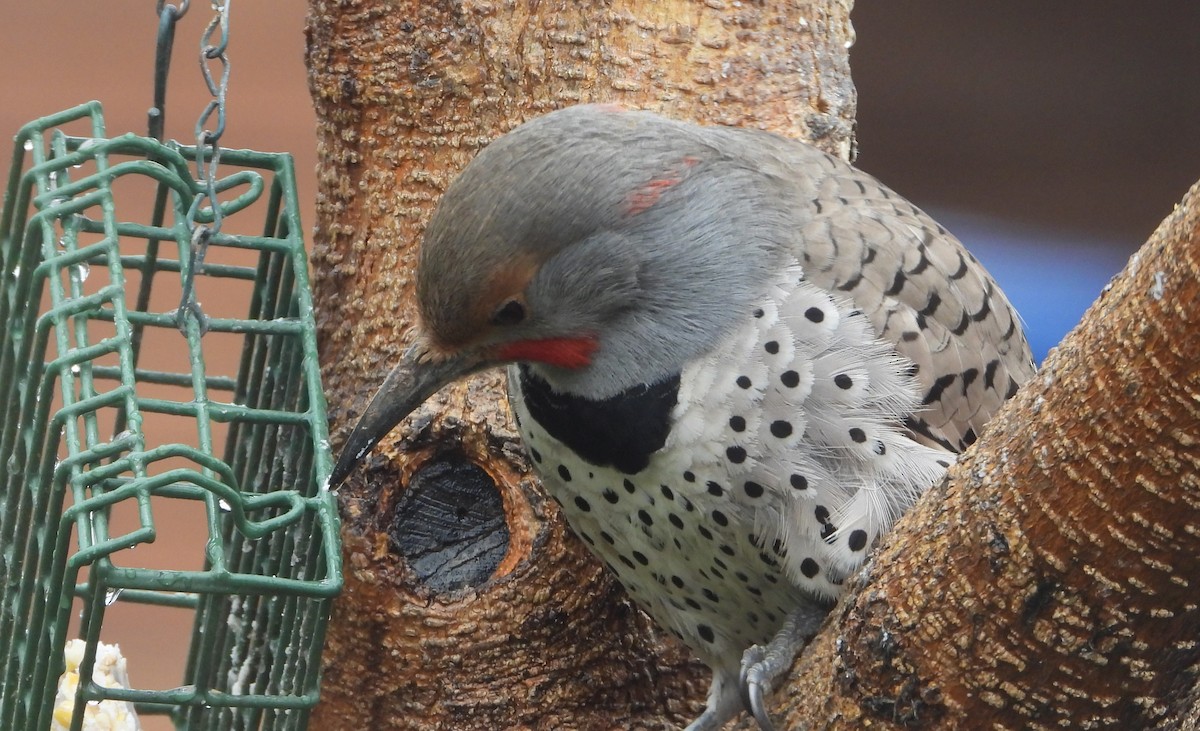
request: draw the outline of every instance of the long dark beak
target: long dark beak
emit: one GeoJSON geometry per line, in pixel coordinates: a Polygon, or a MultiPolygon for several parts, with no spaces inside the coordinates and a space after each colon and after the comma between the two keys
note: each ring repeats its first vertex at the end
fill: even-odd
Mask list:
{"type": "Polygon", "coordinates": [[[353,429],[339,456],[330,476],[329,487],[334,489],[341,485],[357,465],[388,432],[444,385],[491,365],[476,354],[460,354],[435,358],[423,357],[424,349],[414,345],[406,351],[399,364],[392,369],[353,429]]]}

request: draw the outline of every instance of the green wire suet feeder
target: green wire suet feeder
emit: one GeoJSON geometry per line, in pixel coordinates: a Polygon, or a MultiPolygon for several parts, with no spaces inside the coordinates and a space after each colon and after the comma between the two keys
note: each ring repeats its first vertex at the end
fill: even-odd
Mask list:
{"type": "Polygon", "coordinates": [[[107,139],[100,105],[94,102],[27,124],[17,136],[0,227],[0,663],[0,729],[51,729],[55,696],[68,639],[85,642],[70,728],[81,729],[86,706],[108,700],[132,702],[140,715],[164,712],[181,729],[304,729],[317,696],[320,655],[331,600],[342,584],[335,498],[323,487],[331,465],[309,286],[290,155],[222,149],[221,203],[193,204],[204,191],[188,170],[205,151],[132,135],[107,139]],[[186,665],[171,689],[107,688],[91,680],[99,642],[122,639],[105,635],[105,615],[117,603],[149,604],[189,611],[195,616],[186,665]],[[161,513],[185,505],[204,525],[188,565],[170,568],[140,566],[137,546],[156,541],[161,513]],[[155,205],[147,215],[131,215],[122,191],[131,184],[146,188],[155,205]],[[197,258],[193,236],[196,224],[212,223],[214,204],[224,222],[197,258]],[[213,342],[240,352],[224,370],[208,349],[213,342]],[[220,305],[249,301],[244,316],[221,315],[220,305]],[[190,293],[208,294],[208,312],[190,305],[190,293]],[[228,233],[253,216],[255,235],[228,233]]]}

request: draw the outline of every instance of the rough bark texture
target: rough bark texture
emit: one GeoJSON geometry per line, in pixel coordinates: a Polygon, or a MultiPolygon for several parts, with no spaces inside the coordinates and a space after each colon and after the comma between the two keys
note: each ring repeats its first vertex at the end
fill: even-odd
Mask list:
{"type": "Polygon", "coordinates": [[[787,709],[788,728],[1157,729],[1196,728],[1197,673],[1200,668],[1200,224],[1200,187],[1198,183],[1048,359],[1039,374],[991,424],[977,444],[901,523],[856,582],[855,592],[831,617],[822,634],[794,668],[794,679],[777,712],[787,709]]]}
{"type": "MultiPolygon", "coordinates": [[[[319,124],[318,244],[313,257],[324,372],[337,444],[405,345],[413,321],[412,286],[417,241],[435,201],[458,170],[488,141],[533,115],[578,102],[613,101],[701,121],[763,127],[810,140],[845,157],[850,154],[855,99],[847,62],[850,2],[615,1],[609,2],[467,1],[311,2],[307,61],[319,124]]],[[[563,524],[528,472],[502,400],[502,377],[494,372],[444,390],[393,436],[342,491],[347,559],[346,591],[336,606],[326,650],[323,700],[313,724],[322,729],[663,728],[698,714],[707,684],[707,671],[634,608],[563,524]],[[491,574],[461,590],[436,590],[396,553],[396,528],[406,486],[435,460],[476,463],[496,485],[509,535],[506,551],[491,574]]]]}

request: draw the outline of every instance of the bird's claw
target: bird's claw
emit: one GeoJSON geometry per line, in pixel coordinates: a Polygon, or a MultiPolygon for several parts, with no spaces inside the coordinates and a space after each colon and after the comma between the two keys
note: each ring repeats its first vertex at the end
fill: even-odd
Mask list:
{"type": "Polygon", "coordinates": [[[743,653],[739,682],[743,703],[747,711],[754,717],[761,731],[776,731],[766,709],[765,698],[771,692],[769,672],[766,667],[767,652],[765,648],[759,645],[752,645],[743,653]]]}

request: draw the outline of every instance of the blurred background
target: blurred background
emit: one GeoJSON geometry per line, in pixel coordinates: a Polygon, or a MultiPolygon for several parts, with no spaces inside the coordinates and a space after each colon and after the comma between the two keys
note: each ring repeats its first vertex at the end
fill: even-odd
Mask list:
{"type": "MultiPolygon", "coordinates": [[[[853,15],[858,35],[851,59],[859,96],[859,165],[948,225],[993,272],[1024,317],[1039,361],[1061,337],[1200,174],[1200,2],[1182,0],[1134,5],[1127,2],[1052,3],[1018,0],[1001,3],[965,3],[955,0],[859,1],[853,15]]],[[[6,0],[0,6],[0,133],[10,137],[27,120],[95,98],[104,102],[110,134],[146,131],[146,109],[151,105],[156,14],[151,0],[63,0],[37,3],[6,0]]],[[[238,2],[232,7],[227,146],[291,152],[296,158],[304,223],[311,231],[315,190],[314,124],[303,61],[305,2],[238,2]]],[[[190,624],[182,613],[154,615],[122,610],[119,601],[106,621],[106,640],[122,643],[135,685],[175,686],[190,624]]],[[[194,123],[209,99],[196,64],[200,34],[211,15],[207,3],[196,1],[178,28],[167,108],[167,137],[194,140],[194,123]]],[[[178,546],[204,540],[196,516],[187,517],[170,529],[178,546]]],[[[137,558],[178,567],[178,558],[148,545],[137,558]]]]}
{"type": "Polygon", "coordinates": [[[1194,0],[1135,4],[1102,0],[1085,3],[1050,3],[1022,0],[993,3],[964,3],[951,0],[859,1],[852,15],[859,38],[851,53],[852,72],[859,92],[858,164],[922,207],[959,236],[991,270],[1023,316],[1038,360],[1073,326],[1104,285],[1200,176],[1200,9],[1194,0]]]}

